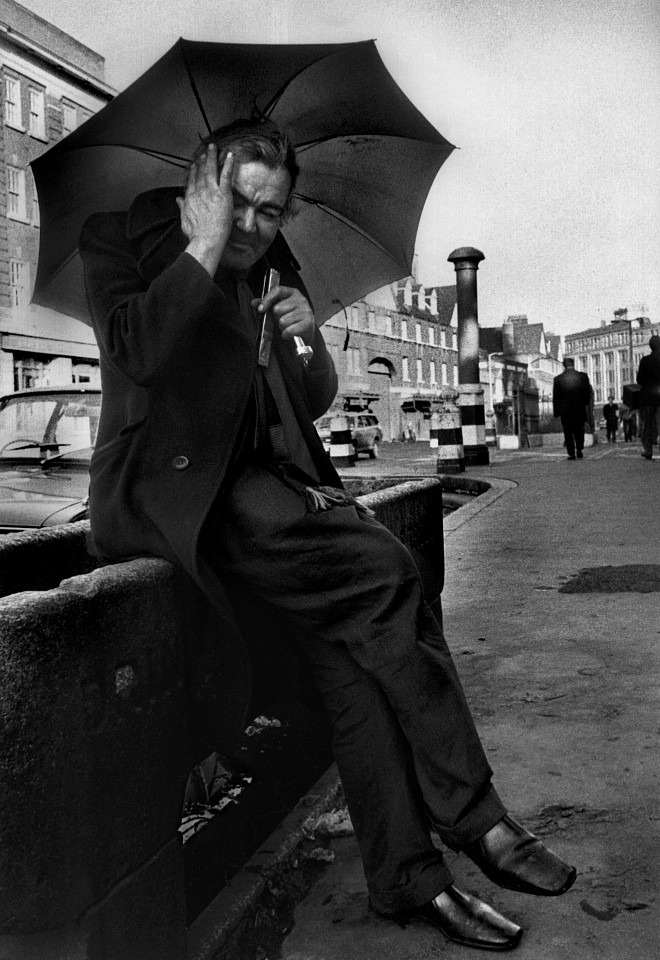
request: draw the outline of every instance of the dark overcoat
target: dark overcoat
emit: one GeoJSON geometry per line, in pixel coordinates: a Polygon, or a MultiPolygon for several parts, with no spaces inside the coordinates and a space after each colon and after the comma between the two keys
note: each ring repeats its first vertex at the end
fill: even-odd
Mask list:
{"type": "MultiPolygon", "coordinates": [[[[138,196],[128,212],[94,214],[83,227],[80,244],[88,302],[99,347],[103,400],[97,439],[91,464],[90,511],[93,550],[111,561],[148,555],[167,558],[182,567],[213,605],[218,646],[212,722],[214,734],[231,749],[243,724],[250,693],[250,664],[221,581],[199,551],[200,536],[210,507],[223,492],[223,482],[245,424],[256,368],[256,348],[252,331],[241,316],[232,279],[219,271],[213,279],[185,249],[187,241],[181,230],[176,189],[160,189],[138,196]]],[[[312,423],[328,409],[337,391],[337,376],[321,335],[317,329],[311,362],[305,370],[295,356],[293,343],[275,336],[274,343],[294,412],[323,483],[342,486],[312,423]]],[[[281,270],[283,284],[304,289],[281,240],[268,251],[270,264],[281,270]]],[[[247,278],[257,296],[265,265],[259,263],[247,278]]]]}
{"type": "Polygon", "coordinates": [[[647,406],[656,407],[660,406],[660,350],[653,350],[650,354],[643,356],[640,361],[636,378],[637,382],[640,386],[639,406],[647,406]]]}
{"type": "Polygon", "coordinates": [[[583,422],[589,421],[589,409],[591,401],[591,388],[589,378],[586,374],[569,367],[561,374],[555,377],[553,383],[553,412],[555,417],[572,416],[581,418],[583,422]]]}

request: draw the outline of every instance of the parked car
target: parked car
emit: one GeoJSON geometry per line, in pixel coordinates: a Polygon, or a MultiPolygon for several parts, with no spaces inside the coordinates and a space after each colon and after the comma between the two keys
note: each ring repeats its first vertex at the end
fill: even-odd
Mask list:
{"type": "Polygon", "coordinates": [[[377,417],[371,413],[362,413],[354,414],[341,412],[334,414],[328,414],[316,421],[316,428],[325,447],[329,452],[331,437],[331,422],[337,416],[345,417],[348,422],[348,426],[351,431],[353,445],[357,455],[365,451],[373,459],[378,457],[379,451],[379,446],[383,436],[377,417]]]}
{"type": "Polygon", "coordinates": [[[21,391],[0,397],[0,534],[70,522],[86,518],[90,459],[96,437],[101,404],[101,390],[84,385],[73,384],[65,387],[44,387],[21,391]]]}

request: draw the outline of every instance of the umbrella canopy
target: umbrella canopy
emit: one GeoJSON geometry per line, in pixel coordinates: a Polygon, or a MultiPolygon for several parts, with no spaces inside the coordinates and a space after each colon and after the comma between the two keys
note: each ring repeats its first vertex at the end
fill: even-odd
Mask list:
{"type": "Polygon", "coordinates": [[[369,292],[411,273],[415,238],[424,203],[437,172],[453,148],[406,97],[385,68],[373,41],[325,45],[254,45],[193,42],[181,39],[150,69],[92,118],[32,163],[40,205],[41,225],[39,261],[33,301],[89,323],[78,244],[81,227],[92,212],[126,210],[137,195],[152,188],[184,184],[187,166],[201,136],[238,119],[264,115],[288,133],[296,148],[300,173],[295,191],[298,213],[282,229],[312,299],[318,324],[369,292]]]}

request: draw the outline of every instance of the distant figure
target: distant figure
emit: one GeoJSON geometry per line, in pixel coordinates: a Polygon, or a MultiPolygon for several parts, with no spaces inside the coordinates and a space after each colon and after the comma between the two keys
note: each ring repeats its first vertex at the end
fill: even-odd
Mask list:
{"type": "Polygon", "coordinates": [[[591,401],[591,386],[587,374],[575,371],[573,359],[567,358],[563,360],[564,372],[553,379],[553,415],[561,419],[565,442],[569,460],[583,457],[585,424],[589,419],[589,408],[591,401]]]}
{"type": "Polygon", "coordinates": [[[660,336],[654,335],[649,339],[650,354],[643,357],[640,362],[636,378],[637,382],[640,386],[640,395],[641,439],[643,447],[642,457],[651,460],[653,443],[658,441],[660,429],[660,336]]]}
{"type": "Polygon", "coordinates": [[[618,424],[618,405],[614,403],[614,395],[608,396],[608,403],[603,408],[603,416],[606,421],[606,426],[607,442],[616,443],[618,424]]]}
{"type": "Polygon", "coordinates": [[[619,410],[619,417],[623,430],[624,442],[631,442],[636,433],[635,428],[635,412],[626,403],[621,403],[619,410]]]}

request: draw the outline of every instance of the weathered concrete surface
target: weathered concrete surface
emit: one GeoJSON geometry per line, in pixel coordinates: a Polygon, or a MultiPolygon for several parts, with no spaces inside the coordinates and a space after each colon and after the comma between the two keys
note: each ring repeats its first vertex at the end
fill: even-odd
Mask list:
{"type": "MultiPolygon", "coordinates": [[[[571,891],[559,899],[534,898],[496,888],[463,858],[448,854],[458,885],[478,894],[524,926],[526,933],[514,956],[529,960],[655,960],[659,954],[660,837],[659,832],[658,676],[660,672],[660,596],[656,593],[564,594],[558,588],[582,569],[597,566],[658,563],[660,538],[660,463],[642,460],[637,445],[588,449],[583,461],[567,461],[562,450],[496,451],[491,468],[470,468],[468,475],[496,482],[485,506],[461,509],[445,527],[445,585],[443,603],[445,628],[496,774],[496,784],[512,811],[578,868],[579,877],[571,891]]],[[[448,942],[425,925],[414,924],[405,929],[370,914],[355,840],[332,840],[335,860],[296,911],[294,928],[283,944],[282,960],[369,960],[483,956],[448,942]]],[[[434,473],[434,461],[419,443],[406,472],[434,473]]],[[[402,472],[401,452],[384,446],[378,472],[402,472]]],[[[353,470],[374,474],[373,462],[353,470]]]]}

